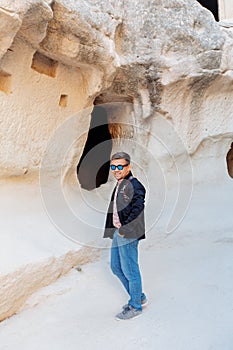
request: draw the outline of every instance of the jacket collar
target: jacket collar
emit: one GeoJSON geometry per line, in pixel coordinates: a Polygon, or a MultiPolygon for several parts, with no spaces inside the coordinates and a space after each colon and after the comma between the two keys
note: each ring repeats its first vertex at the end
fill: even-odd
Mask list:
{"type": "MultiPolygon", "coordinates": [[[[131,177],[133,177],[131,170],[124,178],[120,180],[119,187],[120,188],[126,183],[124,182],[128,182],[131,177]]],[[[116,186],[117,188],[117,185],[116,186]]]]}
{"type": "Polygon", "coordinates": [[[126,179],[127,180],[132,176],[133,176],[131,171],[130,171],[123,180],[126,179]]]}

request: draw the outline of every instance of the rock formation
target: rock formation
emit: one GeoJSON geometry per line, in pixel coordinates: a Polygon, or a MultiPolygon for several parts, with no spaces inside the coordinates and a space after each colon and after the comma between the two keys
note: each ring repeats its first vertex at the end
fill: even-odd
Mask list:
{"type": "MultiPolygon", "coordinates": [[[[52,178],[64,181],[70,174],[76,176],[76,167],[82,155],[89,129],[91,112],[94,105],[102,104],[108,113],[108,122],[114,148],[127,146],[134,159],[150,173],[151,163],[155,158],[162,162],[165,173],[173,173],[180,161],[185,174],[187,157],[193,161],[194,174],[182,179],[187,182],[213,178],[228,181],[226,157],[233,139],[233,94],[232,90],[233,76],[233,27],[226,28],[217,23],[211,13],[194,0],[113,0],[106,1],[98,0],[29,0],[15,1],[1,0],[0,12],[0,130],[1,134],[0,175],[6,182],[13,178],[26,184],[38,179],[38,172],[42,170],[42,185],[46,186],[47,174],[52,174],[52,178]]],[[[14,313],[2,311],[4,317],[14,313]]],[[[18,305],[8,309],[16,311],[18,305]]]]}
{"type": "MultiPolygon", "coordinates": [[[[0,157],[1,175],[10,176],[38,171],[46,144],[54,129],[70,116],[95,103],[118,102],[126,101],[133,104],[133,111],[136,116],[136,123],[146,122],[146,127],[150,128],[157,116],[162,116],[171,121],[181,137],[189,153],[193,154],[204,139],[228,133],[232,128],[231,111],[232,107],[229,88],[232,80],[232,29],[222,29],[214,19],[212,14],[195,1],[137,1],[133,3],[121,1],[41,1],[32,1],[16,2],[2,1],[1,6],[1,40],[0,87],[2,147],[0,157]]],[[[85,117],[82,123],[83,130],[88,129],[89,119],[85,117]]],[[[76,150],[76,163],[81,154],[82,146],[76,150]]],[[[226,150],[231,142],[226,140],[226,150]]]]}

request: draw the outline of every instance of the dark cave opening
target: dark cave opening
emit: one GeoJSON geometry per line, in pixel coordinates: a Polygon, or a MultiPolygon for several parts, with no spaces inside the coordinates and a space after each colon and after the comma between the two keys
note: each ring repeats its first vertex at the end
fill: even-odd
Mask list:
{"type": "Polygon", "coordinates": [[[226,158],[228,173],[231,178],[233,178],[233,141],[231,144],[231,147],[227,154],[226,158]]]}
{"type": "Polygon", "coordinates": [[[219,21],[219,15],[218,4],[218,0],[197,0],[202,6],[206,8],[213,13],[214,16],[216,21],[219,21]]]}
{"type": "Polygon", "coordinates": [[[112,140],[108,125],[108,118],[106,109],[103,106],[95,105],[91,115],[91,121],[86,143],[81,157],[77,166],[77,176],[81,187],[89,191],[99,187],[108,181],[110,162],[110,156],[112,149],[112,140]]]}

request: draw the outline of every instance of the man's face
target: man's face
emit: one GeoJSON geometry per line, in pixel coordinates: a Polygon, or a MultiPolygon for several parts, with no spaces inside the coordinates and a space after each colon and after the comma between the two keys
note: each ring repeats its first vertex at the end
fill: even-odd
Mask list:
{"type": "Polygon", "coordinates": [[[130,171],[130,165],[129,163],[126,167],[127,161],[124,159],[115,159],[111,161],[111,165],[115,165],[116,166],[120,165],[124,166],[122,170],[119,170],[117,167],[115,170],[111,170],[114,176],[117,180],[120,180],[126,177],[130,171]]]}

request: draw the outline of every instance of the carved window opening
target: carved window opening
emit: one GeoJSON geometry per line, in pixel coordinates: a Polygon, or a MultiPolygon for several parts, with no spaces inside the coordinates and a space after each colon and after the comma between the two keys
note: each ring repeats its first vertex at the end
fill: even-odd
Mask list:
{"type": "Polygon", "coordinates": [[[198,1],[202,6],[206,8],[210,11],[211,11],[214,16],[216,21],[219,21],[219,15],[218,0],[198,0],[198,1]]]}
{"type": "Polygon", "coordinates": [[[62,94],[60,97],[59,106],[65,108],[63,107],[67,107],[68,101],[68,95],[66,95],[62,94]]]}
{"type": "Polygon", "coordinates": [[[36,52],[33,57],[32,61],[31,68],[39,73],[44,74],[51,77],[56,77],[58,62],[38,52],[36,52]]]}
{"type": "Polygon", "coordinates": [[[112,149],[112,140],[111,135],[109,131],[108,124],[108,119],[107,112],[104,107],[100,106],[94,106],[91,116],[91,121],[86,143],[81,157],[79,162],[77,166],[77,176],[81,187],[89,191],[97,188],[108,181],[110,162],[110,156],[112,149]]]}
{"type": "Polygon", "coordinates": [[[232,141],[231,147],[227,154],[226,158],[228,173],[231,178],[233,178],[233,143],[232,141]]]}
{"type": "Polygon", "coordinates": [[[5,92],[3,93],[10,94],[11,92],[11,84],[12,78],[11,74],[8,73],[3,70],[0,70],[0,91],[5,92]]]}

